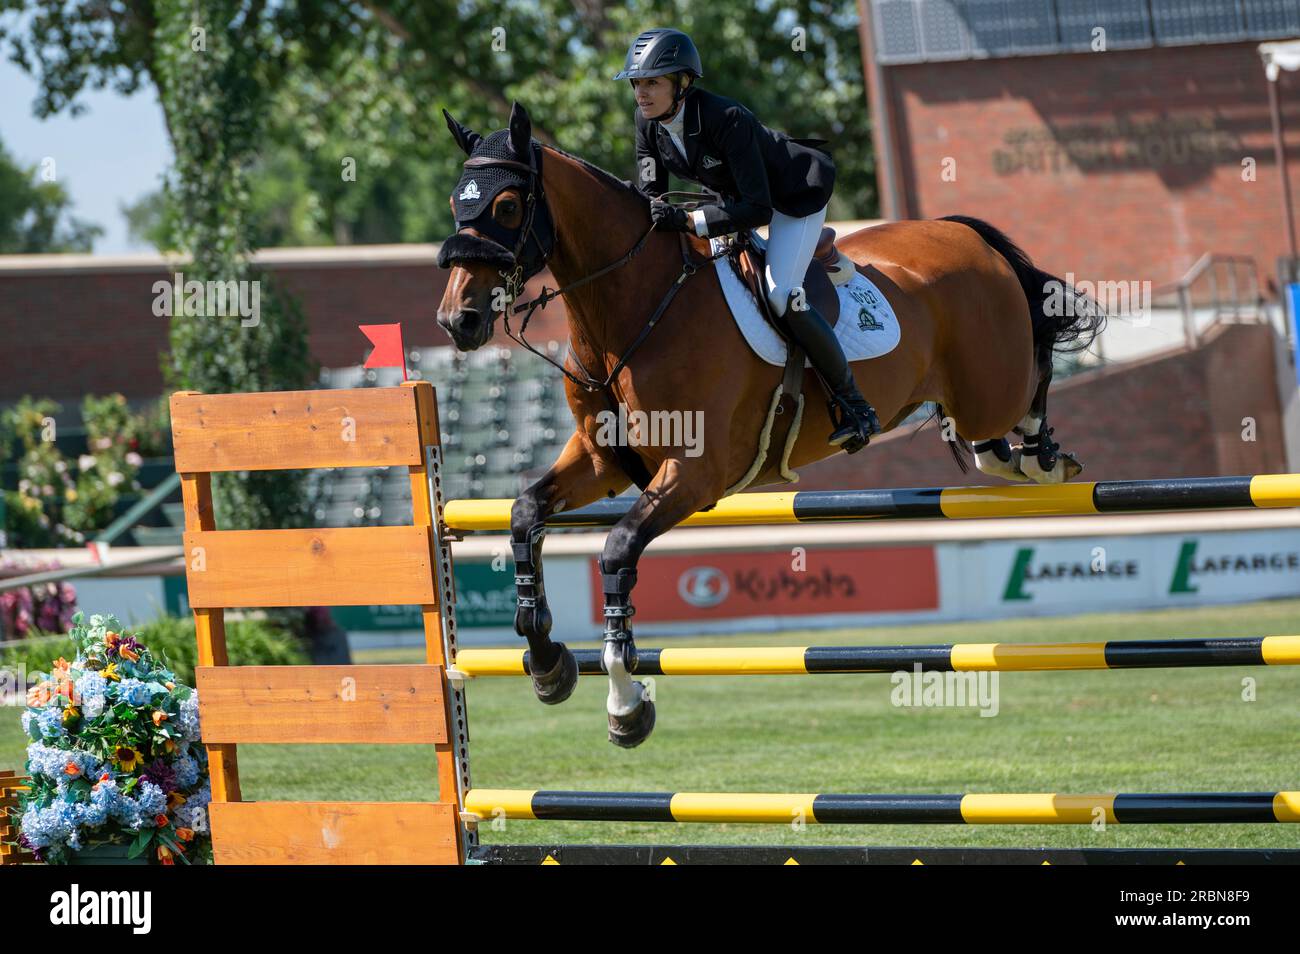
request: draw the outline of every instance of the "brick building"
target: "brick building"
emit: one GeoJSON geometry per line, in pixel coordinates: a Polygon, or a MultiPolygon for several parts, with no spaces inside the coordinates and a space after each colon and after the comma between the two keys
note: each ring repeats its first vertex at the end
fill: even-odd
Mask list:
{"type": "MultiPolygon", "coordinates": [[[[1003,228],[1048,270],[1094,281],[1149,281],[1156,286],[1177,280],[1205,253],[1252,256],[1267,289],[1288,246],[1270,116],[1268,86],[1258,49],[1259,42],[1300,36],[1300,0],[859,0],[865,69],[876,126],[877,165],[885,218],[926,218],[958,213],[985,218],[1003,228]]],[[[1291,177],[1300,163],[1300,74],[1281,74],[1280,87],[1291,177]]]]}

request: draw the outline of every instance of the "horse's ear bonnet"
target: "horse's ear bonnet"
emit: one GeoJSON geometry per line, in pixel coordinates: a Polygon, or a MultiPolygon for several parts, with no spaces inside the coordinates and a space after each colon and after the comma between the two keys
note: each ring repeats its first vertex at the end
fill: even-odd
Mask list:
{"type": "Polygon", "coordinates": [[[478,164],[465,167],[452,195],[452,206],[458,232],[443,243],[438,256],[439,267],[448,268],[453,261],[482,261],[508,270],[517,264],[515,248],[521,251],[524,244],[539,246],[525,265],[531,274],[541,269],[554,244],[554,231],[549,210],[541,192],[542,147],[530,137],[526,114],[517,105],[512,111],[510,128],[497,131],[484,138],[456,121],[444,111],[448,126],[460,147],[469,154],[470,160],[499,160],[502,164],[478,164]],[[492,202],[501,192],[514,187],[526,198],[535,189],[534,220],[525,224],[530,234],[521,243],[518,231],[502,227],[491,215],[492,202]],[[473,228],[482,238],[461,233],[466,228],[473,228]],[[530,173],[512,164],[530,166],[536,173],[530,173]]]}
{"type": "MultiPolygon", "coordinates": [[[[502,190],[513,187],[520,190],[521,194],[526,195],[529,187],[530,174],[509,167],[492,165],[464,169],[451,198],[457,226],[467,225],[491,207],[491,203],[502,190]]],[[[528,162],[527,157],[517,157],[509,143],[509,130],[500,130],[479,141],[470,158],[487,157],[496,159],[528,162]]]]}

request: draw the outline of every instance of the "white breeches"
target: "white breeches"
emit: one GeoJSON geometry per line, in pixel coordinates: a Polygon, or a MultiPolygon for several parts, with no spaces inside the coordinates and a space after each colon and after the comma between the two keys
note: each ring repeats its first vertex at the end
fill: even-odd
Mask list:
{"type": "Polygon", "coordinates": [[[776,315],[784,315],[791,291],[800,288],[815,251],[817,242],[826,217],[826,207],[806,217],[795,218],[774,210],[769,226],[766,271],[766,276],[770,287],[769,300],[776,315]]]}

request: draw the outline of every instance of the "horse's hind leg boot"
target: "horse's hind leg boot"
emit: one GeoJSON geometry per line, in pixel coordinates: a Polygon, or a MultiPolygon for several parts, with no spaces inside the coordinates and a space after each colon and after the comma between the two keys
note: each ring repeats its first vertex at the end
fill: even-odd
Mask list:
{"type": "Polygon", "coordinates": [[[530,530],[527,540],[512,540],[512,549],[515,561],[515,579],[517,598],[515,631],[528,640],[530,651],[529,667],[535,694],[545,704],[558,704],[567,699],[577,684],[578,674],[576,660],[564,644],[551,641],[549,636],[552,620],[545,594],[541,562],[541,547],[545,527],[535,527],[530,530]]]}
{"type": "Polygon", "coordinates": [[[602,664],[609,678],[607,709],[610,741],[621,747],[630,748],[640,744],[650,733],[655,723],[655,708],[642,683],[632,679],[631,674],[636,669],[636,652],[630,621],[635,612],[629,599],[637,578],[636,568],[624,567],[612,570],[602,562],[605,628],[602,664]]]}

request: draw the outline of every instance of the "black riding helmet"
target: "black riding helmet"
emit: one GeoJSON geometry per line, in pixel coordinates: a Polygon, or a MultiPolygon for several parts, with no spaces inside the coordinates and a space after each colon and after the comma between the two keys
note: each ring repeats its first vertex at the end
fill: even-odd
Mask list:
{"type": "MultiPolygon", "coordinates": [[[[696,46],[687,34],[679,30],[664,28],[655,28],[642,33],[634,40],[629,49],[623,70],[614,77],[615,81],[655,77],[681,72],[687,73],[698,79],[703,76],[702,62],[696,46]]],[[[674,111],[688,88],[679,82],[675,90],[672,104],[666,112],[652,120],[660,120],[674,111]]]]}

